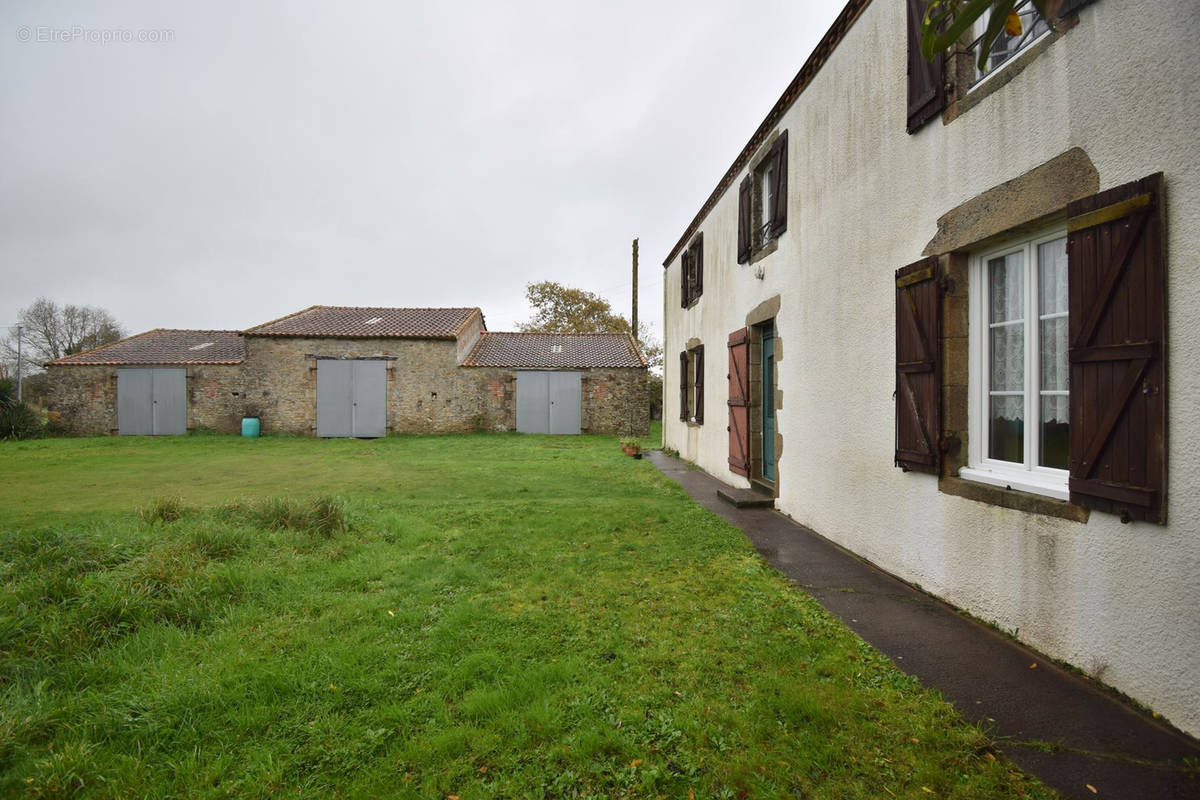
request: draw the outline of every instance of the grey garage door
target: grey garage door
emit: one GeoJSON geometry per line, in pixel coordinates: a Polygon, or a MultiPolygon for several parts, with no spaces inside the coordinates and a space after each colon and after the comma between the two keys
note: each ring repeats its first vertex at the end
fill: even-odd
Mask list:
{"type": "Polygon", "coordinates": [[[186,370],[171,368],[130,368],[118,370],[118,432],[122,435],[177,435],[186,433],[186,370]]]}
{"type": "Polygon", "coordinates": [[[581,373],[561,371],[518,371],[516,394],[518,432],[561,434],[579,434],[581,430],[581,373]]]}
{"type": "Polygon", "coordinates": [[[386,433],[386,362],[382,360],[348,360],[322,359],[317,361],[317,436],[322,437],[351,437],[368,438],[383,437],[386,433]]]}

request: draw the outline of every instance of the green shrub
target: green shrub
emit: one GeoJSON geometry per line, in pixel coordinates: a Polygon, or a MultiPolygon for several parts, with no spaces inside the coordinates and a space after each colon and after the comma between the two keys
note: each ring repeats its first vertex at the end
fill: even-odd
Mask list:
{"type": "Polygon", "coordinates": [[[15,386],[11,380],[0,380],[0,439],[24,439],[35,438],[41,435],[43,427],[41,416],[27,404],[17,400],[15,386]]]}

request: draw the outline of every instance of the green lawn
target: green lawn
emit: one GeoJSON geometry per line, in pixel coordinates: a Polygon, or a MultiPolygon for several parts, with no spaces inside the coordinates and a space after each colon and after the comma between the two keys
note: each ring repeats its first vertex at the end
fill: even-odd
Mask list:
{"type": "Polygon", "coordinates": [[[390,796],[418,798],[611,797],[1001,798],[1053,796],[991,751],[989,740],[765,565],[738,531],[699,507],[648,463],[623,457],[614,438],[476,435],[358,441],[204,436],[167,439],[108,438],[0,444],[0,796],[390,796]],[[322,494],[339,498],[347,528],[309,523],[294,513],[322,494]],[[156,510],[179,519],[151,523],[156,510]]]}

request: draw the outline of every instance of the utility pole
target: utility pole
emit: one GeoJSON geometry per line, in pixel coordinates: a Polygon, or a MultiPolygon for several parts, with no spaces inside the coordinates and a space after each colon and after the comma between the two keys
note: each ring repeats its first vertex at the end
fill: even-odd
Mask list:
{"type": "Polygon", "coordinates": [[[23,327],[20,323],[17,326],[17,401],[21,403],[22,397],[22,349],[23,327]]]}
{"type": "Polygon", "coordinates": [[[639,240],[635,237],[632,243],[632,306],[631,323],[632,333],[636,342],[639,338],[638,323],[638,250],[639,240]]]}

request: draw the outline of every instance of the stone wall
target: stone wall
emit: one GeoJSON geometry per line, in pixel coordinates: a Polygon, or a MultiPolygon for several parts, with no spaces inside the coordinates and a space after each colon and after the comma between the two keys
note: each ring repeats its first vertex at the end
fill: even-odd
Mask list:
{"type": "Polygon", "coordinates": [[[478,384],[478,378],[469,370],[457,367],[458,343],[454,340],[380,339],[343,339],[247,336],[244,369],[247,408],[261,418],[264,433],[314,434],[316,422],[316,367],[318,358],[387,358],[387,431],[394,433],[432,433],[466,431],[499,426],[502,421],[499,409],[490,409],[483,401],[491,390],[478,384]]]}
{"type": "Polygon", "coordinates": [[[647,386],[647,370],[639,368],[595,368],[582,371],[582,433],[645,436],[649,431],[649,420],[647,386]]]}
{"type": "MultiPolygon", "coordinates": [[[[117,366],[78,365],[74,366],[51,366],[47,368],[48,382],[47,408],[63,429],[74,435],[107,435],[117,433],[117,366]]],[[[243,404],[240,367],[236,365],[200,365],[186,367],[188,396],[187,425],[189,430],[200,428],[232,433],[239,430],[243,404]]]]}
{"type": "MultiPolygon", "coordinates": [[[[315,434],[316,417],[316,366],[318,358],[387,358],[387,421],[389,433],[436,433],[481,430],[515,430],[515,370],[507,368],[459,367],[458,360],[462,347],[454,340],[374,339],[334,339],[278,337],[246,337],[246,359],[242,365],[188,366],[188,427],[237,433],[242,416],[259,416],[263,433],[315,434]]],[[[648,431],[646,370],[630,368],[595,368],[582,371],[581,428],[585,434],[645,435],[648,431]]],[[[50,408],[69,432],[79,435],[106,435],[117,431],[116,366],[62,366],[50,368],[50,408]]]]}
{"type": "MultiPolygon", "coordinates": [[[[645,436],[649,431],[649,420],[646,370],[639,368],[592,368],[577,370],[581,375],[581,433],[588,434],[645,436]]],[[[478,430],[516,430],[515,403],[516,368],[463,367],[461,372],[474,378],[463,388],[473,396],[478,410],[478,430]]]]}

